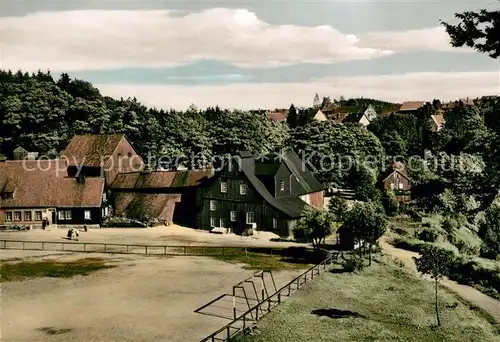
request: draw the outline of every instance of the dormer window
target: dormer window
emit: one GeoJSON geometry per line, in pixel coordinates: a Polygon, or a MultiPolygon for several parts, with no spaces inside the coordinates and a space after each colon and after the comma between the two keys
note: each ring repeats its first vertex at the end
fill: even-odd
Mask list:
{"type": "Polygon", "coordinates": [[[3,192],[1,197],[2,197],[3,200],[12,199],[13,199],[13,192],[3,192]]]}

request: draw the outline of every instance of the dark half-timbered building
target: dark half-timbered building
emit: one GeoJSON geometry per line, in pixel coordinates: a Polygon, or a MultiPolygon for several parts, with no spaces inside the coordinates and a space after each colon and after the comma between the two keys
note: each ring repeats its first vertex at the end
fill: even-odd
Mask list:
{"type": "Polygon", "coordinates": [[[262,157],[257,157],[246,151],[241,152],[223,167],[221,171],[217,172],[199,188],[197,204],[200,210],[197,214],[197,225],[200,229],[227,228],[237,234],[241,234],[246,228],[253,227],[259,230],[271,231],[282,236],[291,236],[296,220],[303,216],[304,209],[310,206],[323,207],[323,187],[292,150],[279,154],[270,154],[262,157]]]}

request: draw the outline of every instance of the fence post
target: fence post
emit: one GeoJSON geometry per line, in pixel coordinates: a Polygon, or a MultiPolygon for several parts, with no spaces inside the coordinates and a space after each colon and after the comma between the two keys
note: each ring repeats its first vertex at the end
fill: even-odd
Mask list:
{"type": "Polygon", "coordinates": [[[127,253],[129,253],[129,245],[127,245],[127,253]]]}
{"type": "Polygon", "coordinates": [[[25,250],[25,241],[23,241],[23,250],[25,250]]]}
{"type": "Polygon", "coordinates": [[[230,339],[231,335],[230,337],[230,326],[228,326],[227,329],[227,339],[230,339]]]}
{"type": "Polygon", "coordinates": [[[64,243],[61,243],[62,249],[63,252],[64,250],[64,243]]]}
{"type": "Polygon", "coordinates": [[[148,255],[148,247],[146,244],[145,249],[145,254],[148,255]]]}
{"type": "Polygon", "coordinates": [[[164,246],[164,253],[166,256],[167,252],[167,248],[168,247],[164,246]]]}
{"type": "MultiPolygon", "coordinates": [[[[42,248],[42,252],[44,249],[44,242],[42,242],[42,247],[41,245],[42,248]]],[[[5,249],[5,246],[4,247],[5,249]]]]}
{"type": "Polygon", "coordinates": [[[107,246],[108,245],[104,244],[104,253],[108,252],[107,251],[107,246]]]}
{"type": "Polygon", "coordinates": [[[243,330],[247,329],[246,328],[246,316],[247,315],[243,316],[243,330]]]}
{"type": "Polygon", "coordinates": [[[86,243],[84,243],[84,252],[86,252],[86,243]]]}
{"type": "Polygon", "coordinates": [[[8,242],[4,240],[4,249],[6,249],[6,242],[8,242]]]}
{"type": "Polygon", "coordinates": [[[187,253],[187,246],[184,246],[184,255],[188,254],[187,253]]]}
{"type": "Polygon", "coordinates": [[[278,304],[282,303],[281,302],[281,292],[279,292],[278,295],[278,304]]]}

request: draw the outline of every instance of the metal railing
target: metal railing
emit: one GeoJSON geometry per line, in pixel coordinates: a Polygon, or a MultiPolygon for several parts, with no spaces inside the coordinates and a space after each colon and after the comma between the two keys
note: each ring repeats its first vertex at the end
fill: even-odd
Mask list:
{"type": "Polygon", "coordinates": [[[0,249],[47,251],[79,252],[90,253],[136,254],[153,255],[165,255],[174,256],[178,255],[191,256],[229,256],[236,252],[246,254],[252,252],[261,253],[271,256],[276,255],[289,248],[284,246],[279,248],[273,247],[237,246],[217,246],[157,245],[135,244],[123,244],[90,242],[64,241],[59,242],[55,241],[4,240],[0,240],[0,249]]]}
{"type": "Polygon", "coordinates": [[[330,254],[327,258],[320,263],[310,268],[304,272],[263,300],[220,329],[200,341],[202,342],[227,341],[239,334],[252,325],[269,312],[275,307],[280,304],[282,300],[282,296],[290,296],[302,287],[308,282],[319,276],[322,271],[326,271],[327,267],[333,263],[333,259],[339,255],[337,254],[330,254]]]}

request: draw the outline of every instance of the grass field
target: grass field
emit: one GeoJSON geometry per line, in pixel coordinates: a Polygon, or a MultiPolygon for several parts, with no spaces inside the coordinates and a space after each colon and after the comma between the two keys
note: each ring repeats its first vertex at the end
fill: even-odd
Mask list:
{"type": "Polygon", "coordinates": [[[44,261],[2,262],[0,265],[0,282],[23,280],[31,278],[47,277],[68,278],[77,275],[86,275],[92,272],[112,267],[105,264],[104,260],[97,258],[84,258],[79,260],[64,262],[50,260],[44,261]]]}
{"type": "Polygon", "coordinates": [[[415,277],[388,260],[379,256],[372,266],[357,274],[333,272],[323,274],[320,279],[307,285],[293,297],[286,301],[256,325],[261,332],[251,336],[237,336],[235,341],[311,342],[334,341],[415,341],[430,342],[461,341],[500,341],[499,327],[493,323],[489,317],[461,301],[454,295],[440,287],[439,296],[442,327],[435,328],[434,296],[432,283],[415,277]]]}
{"type": "Polygon", "coordinates": [[[238,248],[227,249],[224,255],[215,255],[211,257],[221,261],[244,264],[243,268],[245,269],[273,271],[286,270],[290,270],[308,268],[322,261],[324,257],[315,255],[312,251],[307,251],[297,252],[301,249],[290,249],[277,252],[276,251],[271,254],[269,249],[251,249],[247,250],[238,248]]]}

